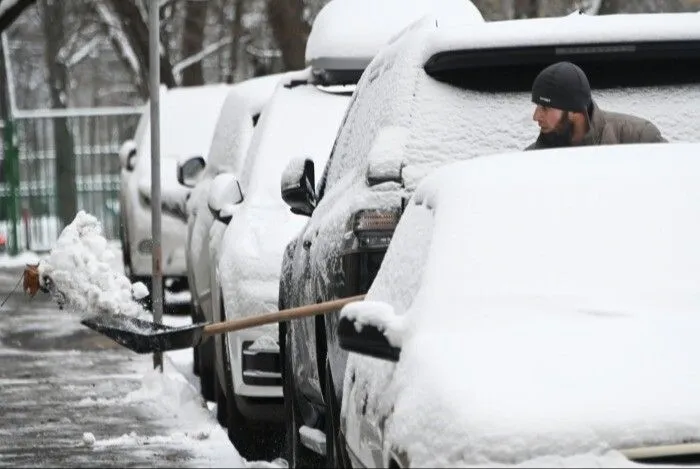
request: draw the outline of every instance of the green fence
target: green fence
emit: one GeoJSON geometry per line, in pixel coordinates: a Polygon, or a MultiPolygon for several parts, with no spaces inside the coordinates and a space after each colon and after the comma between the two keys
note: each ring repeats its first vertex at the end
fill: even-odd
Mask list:
{"type": "Polygon", "coordinates": [[[123,141],[133,136],[142,108],[97,109],[48,111],[19,111],[13,120],[5,123],[4,133],[5,139],[2,170],[0,177],[0,234],[5,236],[11,253],[24,250],[41,251],[50,250],[64,226],[64,220],[72,220],[76,210],[83,210],[97,217],[102,223],[107,239],[119,239],[119,198],[120,166],[118,152],[123,141]]]}

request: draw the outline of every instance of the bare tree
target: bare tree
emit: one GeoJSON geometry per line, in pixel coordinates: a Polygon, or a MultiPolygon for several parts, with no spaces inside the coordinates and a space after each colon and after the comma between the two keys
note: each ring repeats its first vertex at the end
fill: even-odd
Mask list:
{"type": "MultiPolygon", "coordinates": [[[[147,12],[136,3],[137,0],[107,0],[107,2],[119,18],[121,23],[121,27],[140,66],[139,68],[142,82],[148,83],[149,58],[149,36],[147,20],[147,12]]],[[[170,59],[169,49],[164,44],[161,48],[160,61],[159,65],[160,69],[161,83],[169,87],[175,87],[176,84],[170,59]]]]}
{"type": "Polygon", "coordinates": [[[305,47],[311,28],[304,18],[304,5],[302,0],[267,0],[267,14],[274,38],[281,52],[284,65],[287,70],[298,69],[305,67],[305,47]]]}
{"type": "Polygon", "coordinates": [[[534,18],[540,16],[539,9],[539,0],[515,0],[514,5],[514,18],[534,18]]]}
{"type": "MultiPolygon", "coordinates": [[[[186,0],[181,50],[183,57],[190,57],[198,53],[203,49],[204,43],[204,32],[208,6],[209,2],[198,0],[186,0]]],[[[202,85],[204,82],[204,77],[202,61],[198,60],[190,64],[182,70],[181,86],[191,86],[202,85]]]]}
{"type": "MultiPolygon", "coordinates": [[[[65,18],[66,4],[60,0],[40,0],[41,20],[45,38],[45,60],[48,73],[49,89],[52,108],[57,109],[67,108],[68,78],[68,72],[66,64],[62,61],[60,51],[66,37],[65,28],[65,18]]],[[[55,149],[55,178],[57,199],[56,204],[56,212],[63,226],[70,224],[77,212],[76,166],[74,155],[74,143],[68,119],[64,117],[53,118],[53,133],[55,149]]]]}

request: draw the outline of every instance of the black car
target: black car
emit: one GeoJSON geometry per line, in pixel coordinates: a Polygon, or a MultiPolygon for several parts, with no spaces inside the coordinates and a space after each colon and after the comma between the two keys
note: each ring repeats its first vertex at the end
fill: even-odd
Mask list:
{"type": "MultiPolygon", "coordinates": [[[[377,55],[361,78],[316,192],[313,162],[288,169],[282,182],[282,195],[294,213],[311,217],[301,234],[287,246],[281,269],[279,309],[289,308],[365,293],[372,283],[404,207],[421,178],[443,163],[525,148],[537,138],[537,127],[532,121],[531,85],[538,72],[548,65],[563,60],[574,62],[587,71],[594,97],[602,108],[638,115],[654,122],[669,141],[698,140],[699,135],[695,122],[700,94],[697,66],[700,60],[700,15],[687,13],[647,15],[545,18],[509,22],[475,23],[452,29],[428,18],[408,29],[377,55]]],[[[347,355],[337,344],[338,313],[280,324],[280,331],[289,459],[292,466],[303,464],[350,465],[338,424],[347,355]]]]}

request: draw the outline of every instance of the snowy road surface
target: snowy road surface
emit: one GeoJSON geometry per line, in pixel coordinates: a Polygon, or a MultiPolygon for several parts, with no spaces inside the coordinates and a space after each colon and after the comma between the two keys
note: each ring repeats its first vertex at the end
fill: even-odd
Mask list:
{"type": "MultiPolygon", "coordinates": [[[[80,324],[80,317],[76,312],[60,311],[47,295],[41,293],[31,300],[22,292],[20,287],[0,310],[0,401],[2,405],[0,424],[0,467],[155,467],[245,467],[246,463],[228,440],[225,430],[219,426],[211,409],[200,399],[196,382],[191,372],[191,349],[166,353],[163,374],[153,370],[152,355],[140,355],[120,346],[80,324]]],[[[0,298],[4,299],[15,285],[21,272],[20,268],[0,268],[0,298]]],[[[273,467],[271,463],[248,463],[249,467],[273,467]]],[[[181,317],[170,320],[183,321],[181,317]]]]}

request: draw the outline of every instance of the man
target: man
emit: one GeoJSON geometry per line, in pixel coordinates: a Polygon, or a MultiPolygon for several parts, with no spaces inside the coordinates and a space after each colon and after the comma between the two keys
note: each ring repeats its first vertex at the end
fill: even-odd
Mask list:
{"type": "Polygon", "coordinates": [[[532,88],[532,102],[537,105],[532,118],[540,126],[540,133],[536,141],[525,149],[528,150],[587,145],[601,145],[635,143],[648,143],[667,142],[657,127],[647,120],[626,114],[609,112],[601,110],[592,99],[589,81],[582,69],[570,62],[558,62],[543,69],[535,79],[532,88]]]}

